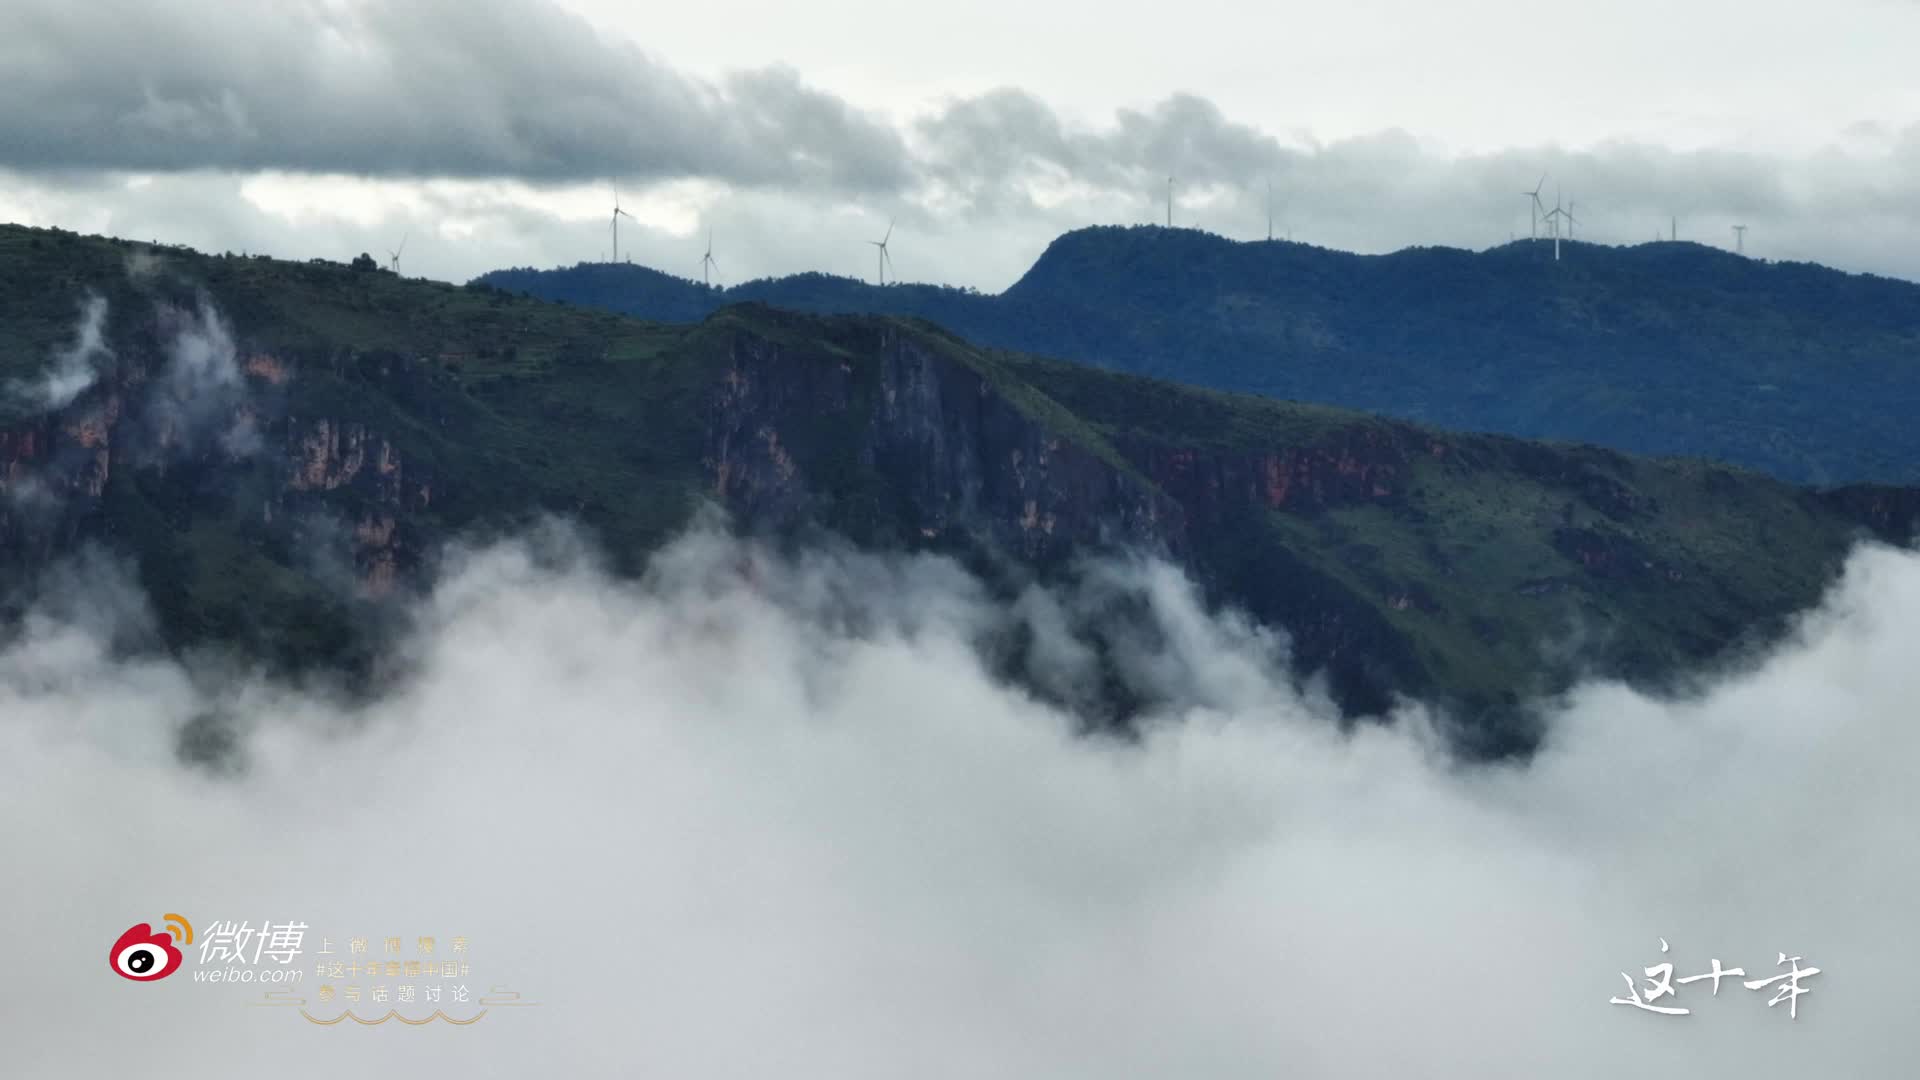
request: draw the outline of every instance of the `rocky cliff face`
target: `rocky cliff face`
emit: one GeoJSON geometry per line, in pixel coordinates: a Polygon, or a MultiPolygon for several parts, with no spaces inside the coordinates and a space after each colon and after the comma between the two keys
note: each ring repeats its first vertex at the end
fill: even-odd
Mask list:
{"type": "Polygon", "coordinates": [[[0,429],[0,550],[25,559],[43,558],[73,537],[77,522],[96,512],[114,468],[113,435],[120,416],[120,394],[113,389],[91,395],[59,412],[18,421],[0,429]]]}
{"type": "MultiPolygon", "coordinates": [[[[762,308],[729,309],[698,328],[669,332],[512,306],[507,299],[432,295],[395,308],[418,313],[466,305],[436,332],[366,345],[275,345],[228,332],[204,312],[164,312],[115,336],[111,371],[59,410],[0,421],[0,572],[43,563],[90,535],[130,551],[165,617],[203,636],[246,638],[265,611],[278,614],[261,632],[293,655],[344,651],[378,598],[403,587],[441,543],[470,528],[512,527],[543,511],[579,516],[628,564],[680,526],[697,497],[724,504],[749,529],[831,528],[861,543],[945,550],[1025,574],[1101,548],[1159,552],[1184,564],[1210,595],[1288,633],[1300,669],[1325,672],[1335,699],[1355,713],[1385,710],[1398,690],[1442,700],[1454,688],[1477,706],[1516,699],[1565,611],[1662,636],[1620,663],[1633,675],[1702,655],[1757,622],[1811,603],[1857,522],[1893,540],[1920,515],[1920,494],[1893,488],[1804,493],[1752,478],[1496,437],[1444,434],[1358,415],[1212,396],[971,348],[932,327],[891,320],[804,317],[762,308]],[[522,333],[543,317],[550,337],[502,342],[488,335],[522,333]],[[1717,569],[1759,560],[1758,573],[1717,569]]],[[[342,305],[371,280],[332,284],[313,301],[342,305]]]]}
{"type": "Polygon", "coordinates": [[[779,525],[811,516],[832,520],[857,513],[860,500],[878,500],[911,539],[937,542],[973,529],[1022,559],[1047,560],[1087,545],[1125,544],[1181,556],[1188,551],[1186,512],[1177,502],[1098,449],[1070,439],[1011,402],[986,375],[907,335],[889,329],[876,336],[867,355],[835,355],[787,346],[746,334],[732,339],[724,372],[711,398],[704,461],[714,496],[750,521],[779,525]]]}
{"type": "MultiPolygon", "coordinates": [[[[1439,442],[1409,447],[1371,432],[1355,432],[1314,447],[1277,447],[1257,453],[1174,446],[1122,436],[1109,441],[1049,401],[1013,400],[984,369],[955,359],[928,340],[889,329],[840,353],[796,347],[748,333],[729,338],[724,366],[709,397],[703,462],[710,493],[747,522],[771,526],[811,520],[858,531],[864,507],[877,503],[900,539],[916,546],[967,546],[981,540],[1029,565],[1047,566],[1077,552],[1154,551],[1185,564],[1211,594],[1289,631],[1300,668],[1327,671],[1334,698],[1357,712],[1386,708],[1390,689],[1424,685],[1419,665],[1373,606],[1261,534],[1253,538],[1236,527],[1263,509],[1303,512],[1360,502],[1393,502],[1401,497],[1407,453],[1446,454],[1439,442]]],[[[1418,587],[1400,590],[1401,606],[1433,604],[1418,587]]]]}
{"type": "Polygon", "coordinates": [[[386,437],[357,421],[320,417],[289,420],[284,423],[285,463],[278,504],[283,506],[301,494],[332,495],[351,523],[346,531],[348,550],[364,593],[378,598],[391,592],[403,570],[418,563],[431,539],[421,527],[407,524],[409,517],[432,506],[433,479],[412,467],[386,437]]]}
{"type": "Polygon", "coordinates": [[[295,365],[266,352],[190,358],[226,372],[211,383],[196,384],[178,371],[184,349],[173,337],[179,317],[163,306],[155,314],[144,348],[138,338],[116,350],[114,365],[97,382],[57,411],[0,425],[0,548],[31,564],[50,558],[102,517],[109,483],[145,474],[141,486],[164,495],[176,506],[175,527],[233,500],[245,500],[238,512],[267,526],[319,510],[344,518],[345,551],[366,594],[381,595],[393,586],[400,568],[417,558],[421,530],[402,527],[407,515],[432,503],[432,478],[411,469],[388,440],[356,419],[294,415],[286,409],[286,393],[299,374],[295,365]]]}
{"type": "Polygon", "coordinates": [[[1400,500],[1410,452],[1444,456],[1448,447],[1436,439],[1412,446],[1375,428],[1356,428],[1315,446],[1277,447],[1257,452],[1225,452],[1170,446],[1161,441],[1121,436],[1116,443],[1159,487],[1184,505],[1196,521],[1216,522],[1245,512],[1248,506],[1304,512],[1336,506],[1369,503],[1391,504],[1400,500]]]}
{"type": "Polygon", "coordinates": [[[1374,427],[1355,427],[1307,445],[1238,450],[1174,444],[1158,438],[1121,435],[1115,441],[1126,457],[1186,512],[1196,534],[1207,538],[1190,562],[1193,572],[1218,595],[1248,609],[1259,619],[1288,628],[1296,661],[1303,670],[1326,670],[1335,698],[1353,711],[1374,712],[1388,708],[1390,689],[1425,689],[1427,676],[1380,610],[1433,609],[1435,603],[1423,588],[1401,584],[1385,596],[1365,599],[1280,544],[1260,520],[1265,513],[1311,515],[1345,505],[1404,505],[1411,455],[1445,456],[1448,447],[1438,440],[1409,440],[1374,427]]]}
{"type": "MultiPolygon", "coordinates": [[[[1210,592],[1288,630],[1302,668],[1329,670],[1335,696],[1357,711],[1385,708],[1388,688],[1420,685],[1419,666],[1373,605],[1272,542],[1271,533],[1250,534],[1239,527],[1263,510],[1309,513],[1340,505],[1400,502],[1410,454],[1445,456],[1447,444],[1424,436],[1410,443],[1374,427],[1341,432],[1314,445],[1231,451],[1096,433],[1050,402],[1013,401],[983,369],[943,354],[936,341],[889,330],[838,353],[798,348],[750,334],[733,337],[709,405],[704,461],[711,494],[749,521],[768,525],[811,519],[858,529],[862,499],[881,503],[909,542],[934,546],[984,537],[1003,552],[1042,566],[1075,552],[1122,549],[1156,551],[1185,564],[1210,592]]],[[[1423,589],[1404,587],[1388,602],[1431,608],[1434,602],[1423,589]]]]}
{"type": "MultiPolygon", "coordinates": [[[[889,328],[839,352],[737,333],[707,393],[700,458],[708,494],[748,525],[779,528],[809,521],[855,530],[878,523],[887,538],[932,547],[984,541],[1016,558],[1045,562],[1092,546],[1123,545],[1184,557],[1189,551],[1186,510],[1122,460],[1039,422],[976,370],[909,335],[889,328]]],[[[34,562],[49,556],[99,513],[110,478],[144,469],[161,485],[170,471],[200,486],[183,500],[246,499],[240,513],[271,529],[320,511],[333,517],[364,594],[382,596],[440,539],[420,519],[435,505],[436,477],[410,460],[388,433],[354,415],[317,413],[300,406],[301,364],[267,352],[235,349],[240,391],[193,422],[212,431],[246,431],[247,441],[196,438],[179,427],[178,410],[157,408],[148,389],[164,379],[168,350],[132,347],[98,384],[57,412],[0,426],[0,545],[34,562]]]]}

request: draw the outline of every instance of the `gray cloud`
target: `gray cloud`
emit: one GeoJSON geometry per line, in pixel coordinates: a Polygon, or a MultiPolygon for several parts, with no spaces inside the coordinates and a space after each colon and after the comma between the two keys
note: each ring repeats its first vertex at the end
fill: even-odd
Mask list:
{"type": "Polygon", "coordinates": [[[1175,94],[1148,111],[1119,109],[1111,131],[1070,132],[1050,107],[1031,94],[1014,89],[1003,89],[953,103],[918,122],[917,129],[926,144],[929,171],[935,176],[998,190],[1062,173],[1099,188],[1134,189],[1142,179],[1162,177],[1176,169],[1185,183],[1241,184],[1291,170],[1305,154],[1287,148],[1274,136],[1228,119],[1215,104],[1193,94],[1175,94]]]}
{"type": "MultiPolygon", "coordinates": [[[[605,257],[605,224],[563,219],[536,203],[557,184],[630,180],[629,205],[643,206],[672,180],[712,182],[691,212],[726,238],[730,279],[809,270],[867,275],[867,235],[900,218],[902,277],[1000,289],[1011,283],[1057,233],[1079,225],[1163,221],[1166,176],[1176,176],[1175,222],[1246,240],[1265,237],[1267,184],[1272,182],[1280,235],[1368,253],[1426,244],[1481,248],[1528,232],[1523,190],[1542,173],[1580,209],[1582,239],[1643,243],[1677,219],[1681,238],[1731,247],[1733,223],[1748,225],[1747,252],[1920,279],[1920,126],[1851,123],[1820,151],[1681,150],[1627,139],[1570,148],[1549,143],[1459,154],[1398,129],[1327,141],[1269,133],[1187,92],[1080,125],[1028,91],[1006,88],[932,104],[899,128],[777,66],[702,82],[538,0],[398,5],[365,0],[249,8],[175,0],[161,5],[16,3],[0,14],[0,130],[12,172],[0,193],[31,220],[298,257],[385,250],[405,230],[417,237],[409,266],[457,280],[505,265],[555,265],[605,257]],[[466,188],[421,182],[376,225],[316,210],[290,222],[234,200],[232,175],[257,170],[391,178],[467,177],[466,188]],[[495,177],[536,184],[532,195],[488,184],[495,177]]],[[[653,230],[630,224],[635,260],[697,277],[700,229],[653,230]]]]}
{"type": "Polygon", "coordinates": [[[586,22],[538,0],[254,4],[173,0],[76,5],[31,0],[0,12],[0,133],[14,167],[49,169],[280,169],[390,176],[514,176],[540,180],[723,176],[736,183],[862,189],[901,182],[897,134],[838,99],[808,88],[788,69],[739,74],[714,87],[680,74],[635,48],[605,40],[586,22]]]}
{"type": "Polygon", "coordinates": [[[1584,686],[1557,709],[1548,746],[1530,766],[1468,769],[1448,763],[1412,705],[1395,728],[1342,732],[1274,664],[1281,640],[1203,611],[1174,571],[1107,564],[1077,587],[1004,610],[950,563],[819,551],[788,558],[708,532],[666,548],[640,583],[610,583],[566,534],[467,553],[416,612],[415,677],[368,707],[243,677],[206,678],[171,661],[109,647],[126,596],[95,568],[74,580],[105,584],[109,600],[45,607],[0,649],[0,898],[19,926],[12,963],[35,976],[0,982],[0,1030],[22,1075],[155,1073],[333,1075],[352,1035],[244,1004],[254,992],[176,979],[135,987],[102,969],[104,946],[129,924],[178,910],[195,919],[307,919],[316,936],[462,934],[474,940],[474,982],[503,983],[545,1004],[439,1038],[412,1030],[377,1047],[385,1069],[804,1077],[1613,1076],[1654,1061],[1685,1075],[1895,1075],[1907,1057],[1905,974],[1919,959],[1907,912],[1920,870],[1913,848],[1913,631],[1920,613],[1920,560],[1885,549],[1863,549],[1829,602],[1779,651],[1683,700],[1653,700],[1613,685],[1584,686]],[[990,679],[974,646],[982,633],[1024,618],[1063,686],[1082,678],[1075,611],[1116,587],[1140,598],[1161,632],[1142,639],[1136,674],[1164,691],[1166,703],[1139,746],[1075,738],[1071,719],[990,679]],[[1681,986],[1682,1018],[1608,1005],[1626,972],[1659,962],[1659,936],[1683,976],[1717,958],[1759,977],[1783,949],[1821,968],[1795,1022],[1753,990],[1681,986]],[[225,778],[181,768],[174,753],[183,728],[213,710],[239,734],[247,767],[225,778]]]}

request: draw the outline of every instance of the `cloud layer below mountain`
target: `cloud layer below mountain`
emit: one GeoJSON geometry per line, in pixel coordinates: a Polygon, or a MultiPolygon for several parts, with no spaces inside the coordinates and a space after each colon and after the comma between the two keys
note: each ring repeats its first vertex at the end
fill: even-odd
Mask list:
{"type": "Polygon", "coordinates": [[[1670,702],[1593,684],[1554,704],[1548,745],[1528,766],[1461,767],[1439,750],[1413,704],[1392,725],[1341,733],[1321,704],[1281,674],[1285,641],[1199,606],[1178,573],[1156,563],[1097,563],[1072,583],[1002,605],[949,562],[826,551],[786,558],[704,527],[659,553],[642,582],[613,582],[563,529],[460,556],[415,612],[403,684],[370,704],[142,653],[143,604],[121,574],[96,559],[49,577],[34,614],[0,650],[0,903],[13,919],[15,976],[0,985],[0,1041],[18,1075],[335,1075],[343,1066],[494,1074],[869,1077],[1604,1076],[1658,1065],[1683,1075],[1894,1075],[1911,1054],[1905,975],[1920,959],[1907,914],[1920,874],[1914,846],[1920,559],[1862,548],[1828,601],[1778,650],[1670,702]],[[503,984],[542,1004],[457,1029],[315,1028],[287,1010],[245,1007],[259,991],[173,979],[141,986],[105,971],[102,954],[126,926],[172,910],[196,919],[307,920],[316,936],[468,936],[476,985],[503,984]],[[1066,695],[1086,676],[1086,597],[1118,588],[1141,600],[1156,632],[1136,639],[1129,670],[1168,701],[1137,744],[1074,735],[1072,720],[989,676],[979,643],[1019,624],[1031,631],[1031,665],[1066,695]],[[1665,937],[1679,976],[1706,971],[1711,959],[1769,978],[1780,950],[1821,968],[1795,1019],[1736,982],[1680,986],[1681,1018],[1610,1005],[1665,937]],[[182,765],[176,750],[187,726],[231,730],[239,751],[230,771],[182,765]]]}

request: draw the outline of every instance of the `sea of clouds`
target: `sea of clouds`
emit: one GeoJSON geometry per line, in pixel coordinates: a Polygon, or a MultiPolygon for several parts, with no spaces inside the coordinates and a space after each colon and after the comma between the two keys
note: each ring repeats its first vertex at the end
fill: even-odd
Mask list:
{"type": "Polygon", "coordinates": [[[759,1078],[1482,1077],[1901,1075],[1917,1046],[1908,977],[1920,964],[1910,913],[1920,874],[1915,844],[1920,559],[1888,548],[1861,548],[1828,599],[1773,653],[1712,676],[1687,700],[1656,700],[1611,683],[1587,685],[1551,704],[1547,743],[1529,763],[1465,765],[1450,757],[1421,706],[1344,733],[1323,701],[1286,674],[1285,640],[1203,605],[1177,570],[1151,561],[1107,560],[1009,605],[947,560],[825,549],[782,555],[705,522],[657,554],[643,580],[615,581],[564,527],[456,555],[413,613],[399,684],[370,703],[143,650],[144,600],[112,559],[88,557],[45,577],[34,612],[0,647],[0,901],[11,933],[0,994],[0,1073],[20,1077],[380,1075],[759,1078]],[[121,931],[167,911],[195,919],[304,920],[341,950],[347,935],[468,937],[475,988],[500,984],[539,1006],[493,1010],[471,1026],[314,1026],[247,987],[118,979],[103,961],[121,931]],[[1134,639],[1126,668],[1161,701],[1137,740],[1083,735],[1073,715],[995,677],[980,644],[1022,625],[1028,665],[1061,701],[1095,673],[1081,611],[1118,589],[1144,604],[1157,631],[1134,639]],[[1794,1018],[1736,979],[1678,987],[1682,1017],[1608,1004],[1663,959],[1682,977],[1721,962],[1769,978],[1782,951],[1818,968],[1794,1018]],[[220,765],[182,760],[188,724],[230,731],[234,753],[220,765]]]}

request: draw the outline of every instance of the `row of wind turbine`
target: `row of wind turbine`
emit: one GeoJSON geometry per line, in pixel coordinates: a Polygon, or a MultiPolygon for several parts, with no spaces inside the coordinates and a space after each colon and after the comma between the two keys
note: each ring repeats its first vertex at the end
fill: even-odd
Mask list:
{"type": "MultiPolygon", "coordinates": [[[[886,281],[886,271],[891,268],[891,258],[888,246],[895,222],[890,220],[887,230],[881,239],[867,242],[877,248],[878,283],[884,285],[886,281]]],[[[707,247],[701,259],[703,285],[711,287],[711,274],[720,268],[713,256],[713,234],[710,227],[707,247]]],[[[610,225],[613,241],[613,261],[618,262],[618,222],[623,215],[633,221],[633,216],[620,207],[616,188],[610,225]]],[[[399,253],[395,250],[393,257],[396,265],[399,253]]]]}
{"type": "MultiPolygon", "coordinates": [[[[1528,200],[1530,216],[1530,240],[1540,240],[1543,225],[1554,242],[1554,260],[1559,261],[1562,234],[1571,241],[1580,222],[1575,213],[1576,202],[1563,200],[1563,194],[1557,185],[1555,206],[1548,210],[1540,196],[1549,174],[1543,173],[1533,189],[1520,192],[1528,200]]],[[[895,222],[891,220],[882,239],[866,241],[876,248],[876,282],[884,287],[891,262],[889,243],[895,222]]],[[[610,223],[613,248],[613,261],[619,262],[618,235],[619,219],[624,216],[634,221],[633,215],[621,209],[616,188],[610,223]]],[[[711,287],[711,274],[719,268],[712,251],[712,232],[710,228],[707,248],[701,259],[703,283],[711,287]]],[[[1274,240],[1275,224],[1272,181],[1267,182],[1267,240],[1274,240]]],[[[1167,176],[1166,219],[1168,227],[1172,227],[1175,177],[1167,176]]],[[[390,252],[389,268],[396,271],[407,238],[404,233],[400,245],[390,252]]],[[[1746,225],[1734,225],[1735,251],[1743,254],[1746,225]]],[[[1677,217],[1671,231],[1672,238],[1677,240],[1677,217]]]]}
{"type": "MultiPolygon", "coordinates": [[[[1574,212],[1576,204],[1569,200],[1562,207],[1560,191],[1556,188],[1556,203],[1553,209],[1547,211],[1540,197],[1547,175],[1543,173],[1535,188],[1521,193],[1530,203],[1530,239],[1540,239],[1540,231],[1543,224],[1547,227],[1548,234],[1555,242],[1554,257],[1557,262],[1560,256],[1559,243],[1564,222],[1565,239],[1572,240],[1579,221],[1574,212]]],[[[1734,235],[1734,252],[1744,255],[1744,236],[1749,226],[1735,223],[1732,227],[1734,235]]],[[[1677,215],[1670,220],[1670,229],[1666,239],[1678,241],[1677,215]]],[[[1659,242],[1664,238],[1656,231],[1653,242],[1659,242]]]]}
{"type": "MultiPolygon", "coordinates": [[[[1266,180],[1267,195],[1267,241],[1275,240],[1275,218],[1272,180],[1266,180]]],[[[1171,228],[1173,224],[1174,196],[1175,177],[1169,176],[1167,181],[1166,205],[1165,210],[1167,227],[1171,228]]],[[[1292,242],[1292,230],[1289,226],[1286,237],[1288,242],[1292,242]]]]}
{"type": "Polygon", "coordinates": [[[1521,192],[1529,200],[1530,212],[1530,240],[1538,240],[1541,226],[1546,224],[1549,236],[1554,240],[1554,258],[1557,262],[1560,257],[1560,242],[1563,222],[1567,240],[1573,239],[1575,226],[1579,223],[1574,211],[1576,203],[1569,201],[1563,203],[1562,191],[1556,186],[1556,202],[1553,209],[1547,211],[1540,197],[1547,175],[1543,174],[1533,190],[1521,192]]]}

